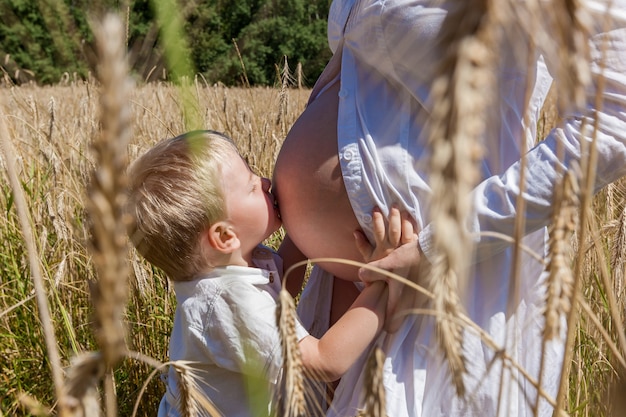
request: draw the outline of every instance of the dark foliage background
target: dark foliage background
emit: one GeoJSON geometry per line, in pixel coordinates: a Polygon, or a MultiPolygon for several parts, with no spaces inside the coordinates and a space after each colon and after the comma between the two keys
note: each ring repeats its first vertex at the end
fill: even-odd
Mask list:
{"type": "MultiPolygon", "coordinates": [[[[326,38],[326,22],[330,0],[177,0],[179,10],[184,19],[184,35],[187,39],[192,68],[210,83],[222,82],[226,85],[272,85],[278,82],[278,70],[283,67],[285,56],[292,73],[300,63],[305,86],[310,86],[317,78],[331,55],[326,38]]],[[[68,79],[85,78],[92,72],[93,40],[89,25],[90,19],[97,19],[105,10],[115,10],[127,18],[127,42],[133,71],[139,81],[151,81],[169,79],[160,38],[160,29],[155,16],[155,0],[132,0],[124,2],[111,0],[0,0],[0,70],[5,80],[18,84],[31,81],[41,84],[54,84],[68,79]]]]}

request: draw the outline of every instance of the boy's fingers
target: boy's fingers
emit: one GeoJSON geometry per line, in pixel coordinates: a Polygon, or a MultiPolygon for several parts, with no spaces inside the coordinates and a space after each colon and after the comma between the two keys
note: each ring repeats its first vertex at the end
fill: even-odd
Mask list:
{"type": "Polygon", "coordinates": [[[403,218],[401,227],[402,231],[401,240],[401,244],[409,243],[417,239],[417,235],[415,234],[413,225],[409,218],[403,218]]]}
{"type": "Polygon", "coordinates": [[[379,246],[385,239],[386,233],[385,220],[383,215],[378,208],[374,208],[372,215],[373,227],[373,232],[376,245],[379,246]]]}
{"type": "Polygon", "coordinates": [[[392,206],[389,213],[389,225],[388,240],[391,245],[391,247],[395,248],[399,245],[402,232],[401,217],[400,211],[396,206],[392,206]]]}

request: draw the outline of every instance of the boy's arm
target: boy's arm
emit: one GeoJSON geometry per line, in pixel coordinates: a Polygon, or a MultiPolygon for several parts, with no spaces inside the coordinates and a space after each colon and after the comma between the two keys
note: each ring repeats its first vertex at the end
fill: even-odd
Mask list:
{"type": "Polygon", "coordinates": [[[346,312],[324,335],[320,340],[312,336],[307,336],[299,342],[299,346],[304,367],[315,377],[327,381],[333,381],[339,379],[354,363],[379,333],[385,320],[385,315],[388,293],[387,285],[381,281],[372,283],[365,288],[346,312]]]}

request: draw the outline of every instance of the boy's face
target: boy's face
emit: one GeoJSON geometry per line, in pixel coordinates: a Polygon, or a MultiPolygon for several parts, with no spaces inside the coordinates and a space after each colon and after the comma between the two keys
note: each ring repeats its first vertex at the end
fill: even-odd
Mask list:
{"type": "Polygon", "coordinates": [[[275,198],[269,191],[271,184],[269,179],[260,177],[252,172],[247,164],[234,149],[231,157],[227,158],[229,162],[222,167],[222,175],[223,187],[227,208],[227,218],[235,228],[242,245],[244,251],[251,250],[274,232],[278,230],[282,224],[275,198]]]}

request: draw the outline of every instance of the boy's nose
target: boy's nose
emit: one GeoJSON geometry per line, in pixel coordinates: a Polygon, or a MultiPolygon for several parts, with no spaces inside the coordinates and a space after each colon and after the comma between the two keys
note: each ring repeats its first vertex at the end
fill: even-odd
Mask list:
{"type": "Polygon", "coordinates": [[[267,178],[261,178],[262,184],[262,189],[266,192],[268,192],[270,190],[271,186],[271,180],[267,178]]]}

